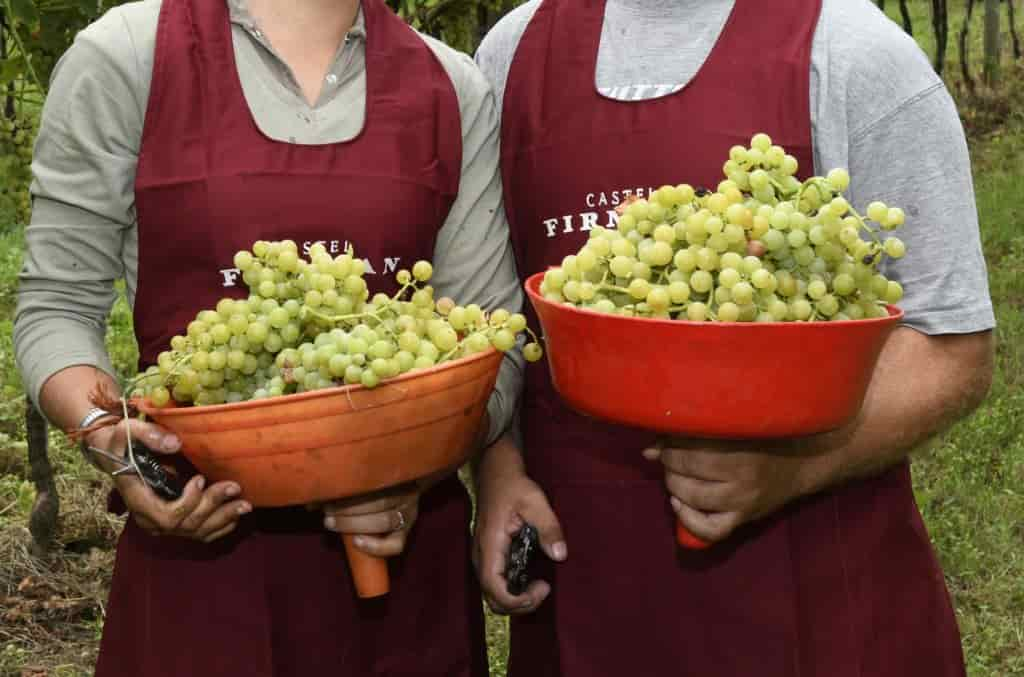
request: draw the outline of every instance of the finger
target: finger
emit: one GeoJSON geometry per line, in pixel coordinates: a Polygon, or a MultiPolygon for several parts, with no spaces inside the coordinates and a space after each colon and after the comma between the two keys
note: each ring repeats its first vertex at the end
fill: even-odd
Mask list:
{"type": "Polygon", "coordinates": [[[238,523],[237,521],[232,521],[221,529],[211,534],[205,536],[200,539],[205,543],[211,543],[222,538],[235,530],[238,523]]]}
{"type": "Polygon", "coordinates": [[[661,440],[657,440],[651,447],[646,448],[641,452],[644,458],[649,461],[656,461],[660,459],[664,445],[661,440]]]}
{"type": "Polygon", "coordinates": [[[396,509],[416,497],[416,493],[405,488],[400,491],[389,490],[367,494],[341,500],[324,503],[324,512],[329,515],[346,517],[380,513],[396,509]]]}
{"type": "Polygon", "coordinates": [[[725,512],[735,508],[733,504],[730,483],[702,480],[666,471],[665,483],[670,494],[680,500],[683,504],[706,513],[725,512]]]}
{"type": "Polygon", "coordinates": [[[339,514],[325,517],[324,522],[325,529],[342,534],[386,534],[395,530],[401,523],[396,510],[388,510],[368,515],[350,516],[343,516],[339,514]]]}
{"type": "Polygon", "coordinates": [[[119,476],[114,482],[131,512],[142,515],[155,524],[156,528],[161,531],[173,531],[198,505],[201,499],[204,480],[201,476],[195,476],[186,483],[181,497],[173,502],[164,501],[136,476],[119,476]]]}
{"type": "Polygon", "coordinates": [[[223,505],[238,496],[241,492],[240,486],[233,482],[220,482],[211,486],[204,491],[200,501],[196,508],[182,520],[178,527],[180,531],[189,532],[197,530],[217,510],[223,505]]]}
{"type": "Polygon", "coordinates": [[[512,535],[522,527],[522,521],[516,514],[508,516],[504,524],[483,520],[478,527],[475,540],[479,551],[479,561],[477,569],[482,589],[490,607],[497,613],[507,614],[513,608],[523,605],[529,601],[521,596],[512,596],[507,591],[507,580],[505,576],[506,562],[511,544],[512,535]]]}
{"type": "Polygon", "coordinates": [[[404,550],[408,532],[404,530],[395,531],[385,536],[374,536],[363,534],[354,537],[353,542],[356,548],[367,554],[382,558],[397,556],[404,550]]]}
{"type": "Polygon", "coordinates": [[[645,460],[650,461],[656,461],[660,460],[662,452],[661,448],[654,447],[650,447],[643,450],[642,454],[645,460]]]}
{"type": "Polygon", "coordinates": [[[740,523],[738,513],[706,513],[684,504],[673,496],[670,500],[673,509],[680,521],[692,534],[705,541],[714,542],[725,540],[740,523]]]}
{"type": "Polygon", "coordinates": [[[665,467],[673,473],[703,480],[714,481],[721,481],[729,479],[729,473],[723,467],[723,452],[704,448],[699,449],[693,448],[666,447],[662,450],[660,458],[665,467]]]}
{"type": "Polygon", "coordinates": [[[216,534],[228,527],[236,525],[240,518],[252,511],[252,506],[244,500],[237,500],[222,505],[216,510],[200,525],[195,530],[186,532],[182,534],[195,539],[206,541],[211,535],[216,534]]]}
{"type": "Polygon", "coordinates": [[[325,517],[324,525],[328,530],[343,534],[386,534],[399,530],[406,530],[410,528],[416,517],[416,508],[414,504],[396,507],[382,512],[366,515],[350,516],[337,513],[325,517]]]}
{"type": "Polygon", "coordinates": [[[153,451],[165,454],[172,454],[180,451],[181,445],[180,439],[173,433],[167,429],[154,423],[134,419],[130,419],[129,423],[132,439],[140,441],[153,451]]]}
{"type": "Polygon", "coordinates": [[[346,512],[339,512],[327,513],[324,519],[324,525],[329,530],[346,534],[383,534],[402,529],[409,529],[415,522],[418,516],[418,495],[405,496],[404,501],[375,513],[354,515],[346,512]]]}
{"type": "Polygon", "coordinates": [[[549,558],[559,562],[563,561],[568,557],[567,544],[561,526],[545,495],[539,491],[529,495],[529,497],[521,502],[518,512],[522,519],[537,528],[541,546],[549,558]]]}
{"type": "Polygon", "coordinates": [[[531,583],[522,595],[514,596],[500,590],[495,594],[489,593],[485,595],[485,600],[491,610],[495,613],[503,615],[521,615],[531,613],[537,609],[550,594],[551,588],[547,582],[538,580],[531,583]]]}

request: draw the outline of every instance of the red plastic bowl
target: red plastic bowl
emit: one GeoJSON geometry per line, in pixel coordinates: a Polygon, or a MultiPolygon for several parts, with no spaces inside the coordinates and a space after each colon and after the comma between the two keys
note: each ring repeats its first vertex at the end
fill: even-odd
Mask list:
{"type": "Polygon", "coordinates": [[[545,300],[538,292],[544,273],[537,273],[527,280],[525,288],[540,321],[554,386],[570,406],[585,414],[611,422],[665,433],[696,437],[738,439],[792,437],[834,430],[849,422],[859,411],[884,341],[904,316],[900,309],[889,305],[889,317],[860,320],[821,322],[722,323],[629,318],[603,314],[545,300]]]}

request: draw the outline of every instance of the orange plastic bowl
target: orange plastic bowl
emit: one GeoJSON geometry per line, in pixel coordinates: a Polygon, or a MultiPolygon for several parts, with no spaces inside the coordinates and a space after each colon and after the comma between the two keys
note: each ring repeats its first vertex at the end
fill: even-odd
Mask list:
{"type": "Polygon", "coordinates": [[[850,421],[859,411],[884,341],[904,316],[902,310],[889,305],[889,317],[849,321],[818,322],[720,323],[629,318],[597,313],[546,300],[538,293],[544,272],[529,277],[524,287],[540,320],[554,386],[571,407],[585,414],[608,421],[665,433],[696,437],[741,439],[791,437],[833,430],[850,421]]]}
{"type": "Polygon", "coordinates": [[[143,401],[138,407],[152,419],[181,438],[183,455],[209,480],[232,480],[241,484],[244,497],[254,505],[267,507],[305,504],[356,495],[418,479],[465,461],[477,433],[503,357],[491,348],[482,353],[391,379],[371,390],[361,386],[347,386],[232,404],[197,407],[155,408],[143,401]]]}
{"type": "MultiPolygon", "coordinates": [[[[254,505],[268,507],[312,503],[358,495],[416,480],[462,464],[472,451],[502,360],[501,353],[492,350],[386,381],[374,389],[348,386],[233,404],[198,407],[154,408],[144,401],[136,404],[142,412],[180,437],[184,454],[209,481],[233,480],[241,484],[243,497],[254,505]]],[[[363,598],[379,597],[389,591],[389,572],[385,561],[355,548],[353,535],[343,536],[356,593],[363,598]]]]}

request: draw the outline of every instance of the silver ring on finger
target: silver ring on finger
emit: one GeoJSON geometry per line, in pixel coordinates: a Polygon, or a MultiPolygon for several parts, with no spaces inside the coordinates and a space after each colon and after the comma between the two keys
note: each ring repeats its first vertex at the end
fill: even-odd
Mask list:
{"type": "Polygon", "coordinates": [[[399,508],[396,513],[398,520],[397,526],[395,527],[393,531],[399,531],[403,530],[406,526],[406,518],[403,511],[399,508]]]}

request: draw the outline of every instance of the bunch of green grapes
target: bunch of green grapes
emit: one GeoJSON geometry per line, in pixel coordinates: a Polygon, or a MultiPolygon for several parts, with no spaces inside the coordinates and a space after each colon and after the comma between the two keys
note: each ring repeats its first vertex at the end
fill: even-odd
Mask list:
{"type": "MultiPolygon", "coordinates": [[[[373,388],[384,380],[494,348],[504,352],[516,348],[519,333],[529,332],[524,315],[500,309],[488,313],[475,304],[460,306],[448,298],[436,299],[429,283],[433,270],[429,262],[419,261],[409,270],[398,270],[399,291],[392,296],[380,293],[370,297],[364,274],[367,266],[350,250],[333,258],[320,243],[311,247],[308,261],[299,256],[295,242],[256,242],[251,251],[238,252],[234,260],[252,294],[246,300],[221,299],[214,310],[202,310],[182,335],[172,337],[170,348],[133,383],[132,396],[148,398],[158,407],[169,403],[203,405],[239,402],[353,384],[373,388]]],[[[541,350],[535,339],[523,348],[527,360],[541,359],[541,350]]]]}
{"type": "Polygon", "coordinates": [[[877,271],[884,258],[903,258],[906,246],[899,238],[882,234],[904,225],[904,211],[878,202],[871,203],[862,217],[842,195],[851,179],[842,168],[802,182],[795,178],[798,161],[764,134],[753,136],[750,147],[735,146],[723,168],[726,177],[713,192],[684,185],[659,187],[648,199],[636,199],[621,207],[615,228],[593,227],[587,244],[546,273],[539,291],[548,299],[603,313],[630,316],[697,321],[752,322],[851,320],[886,316],[886,305],[899,302],[903,288],[877,271]]]}
{"type": "Polygon", "coordinates": [[[31,204],[29,192],[33,146],[37,131],[38,122],[35,116],[21,116],[11,119],[0,115],[0,180],[0,213],[13,214],[18,222],[27,222],[30,216],[31,204]]]}

